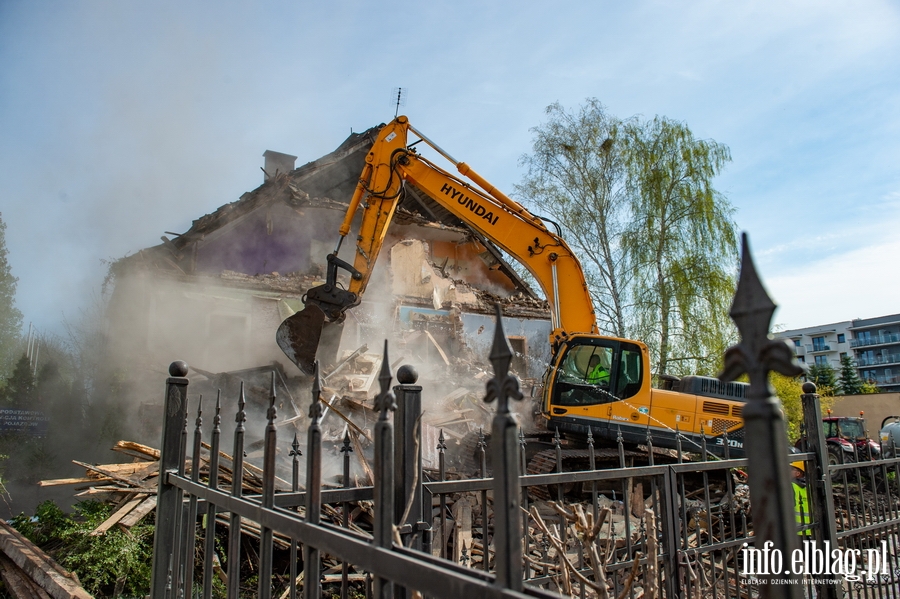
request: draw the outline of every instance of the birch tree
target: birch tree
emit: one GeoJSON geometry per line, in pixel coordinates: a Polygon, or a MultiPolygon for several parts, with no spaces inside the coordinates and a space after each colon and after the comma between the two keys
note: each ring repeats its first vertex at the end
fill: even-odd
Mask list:
{"type": "Polygon", "coordinates": [[[628,124],[609,114],[598,100],[590,99],[578,109],[570,112],[556,102],[546,108],[547,121],[534,129],[532,153],[522,157],[520,162],[528,169],[521,185],[515,186],[516,195],[543,215],[550,217],[564,229],[564,238],[580,258],[590,290],[601,331],[622,337],[627,333],[627,307],[625,301],[630,275],[620,241],[627,225],[628,209],[625,182],[626,166],[623,161],[621,135],[628,124]]]}
{"type": "Polygon", "coordinates": [[[621,240],[632,269],[631,290],[635,324],[632,333],[649,345],[655,353],[656,374],[712,371],[735,335],[728,311],[735,287],[734,276],[738,256],[732,205],[712,185],[713,180],[731,159],[728,147],[715,141],[696,139],[685,123],[658,116],[651,120],[630,125],[625,138],[625,163],[628,169],[627,188],[631,212],[629,225],[621,240]]]}
{"type": "Polygon", "coordinates": [[[641,340],[649,346],[656,374],[714,373],[726,348],[736,340],[736,332],[727,312],[734,292],[738,253],[732,206],[712,182],[730,160],[729,148],[714,141],[695,138],[686,124],[661,117],[620,119],[610,114],[597,99],[588,99],[585,104],[572,112],[555,103],[546,108],[547,121],[533,129],[532,152],[521,159],[528,172],[515,190],[517,197],[540,214],[549,216],[563,229],[563,236],[582,261],[601,332],[641,340]]]}

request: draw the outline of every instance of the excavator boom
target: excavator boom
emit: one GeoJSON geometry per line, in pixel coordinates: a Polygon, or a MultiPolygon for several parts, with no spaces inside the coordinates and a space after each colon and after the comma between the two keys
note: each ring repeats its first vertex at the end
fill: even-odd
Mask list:
{"type": "Polygon", "coordinates": [[[742,450],[742,388],[736,383],[725,389],[714,379],[687,377],[678,391],[652,390],[648,348],[642,342],[600,335],[585,277],[579,260],[561,236],[523,206],[503,194],[463,162],[459,162],[411,126],[404,115],[382,127],[370,151],[344,219],[335,251],[329,257],[325,284],[310,289],[304,299],[307,308],[284,321],[277,333],[278,344],[303,372],[312,374],[317,354],[324,357],[324,346],[336,348],[345,311],[360,303],[399,202],[411,185],[520,262],[534,277],[543,290],[551,310],[550,364],[544,375],[541,411],[549,426],[570,434],[635,443],[644,443],[652,429],[658,446],[675,447],[680,440],[699,447],[711,432],[715,439],[713,446],[724,451],[726,444],[736,457],[742,450]],[[412,133],[451,163],[458,173],[450,173],[419,154],[409,140],[412,133]],[[351,265],[337,257],[338,253],[361,206],[362,216],[351,265]],[[337,283],[340,269],[351,275],[346,290],[337,283]]]}
{"type": "Polygon", "coordinates": [[[522,206],[499,191],[465,163],[457,162],[438,146],[412,128],[403,115],[382,128],[366,159],[366,164],[340,229],[340,238],[335,252],[329,255],[326,283],[308,291],[305,301],[307,308],[286,320],[277,333],[278,344],[300,369],[310,374],[323,326],[327,323],[341,322],[345,310],[358,304],[365,290],[405,185],[413,185],[474,229],[520,261],[541,285],[551,307],[552,330],[549,340],[555,347],[571,333],[599,334],[592,303],[579,261],[563,239],[522,206]],[[410,131],[454,164],[461,176],[453,175],[421,156],[407,145],[410,131]],[[353,264],[349,264],[337,258],[337,254],[361,203],[364,207],[353,264]],[[347,290],[340,288],[337,282],[338,268],[350,272],[351,278],[347,290]]]}

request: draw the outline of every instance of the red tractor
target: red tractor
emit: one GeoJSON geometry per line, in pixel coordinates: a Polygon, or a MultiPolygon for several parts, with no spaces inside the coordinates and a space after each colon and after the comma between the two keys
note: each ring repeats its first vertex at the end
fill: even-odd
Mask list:
{"type": "Polygon", "coordinates": [[[829,464],[833,465],[852,462],[879,459],[881,452],[880,445],[875,441],[867,437],[867,427],[861,411],[859,417],[844,417],[832,416],[829,409],[829,415],[823,418],[823,426],[827,447],[829,464]]]}

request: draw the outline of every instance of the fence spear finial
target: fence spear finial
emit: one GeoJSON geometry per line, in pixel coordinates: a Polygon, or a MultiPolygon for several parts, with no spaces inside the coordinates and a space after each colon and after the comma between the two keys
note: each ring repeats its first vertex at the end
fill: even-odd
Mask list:
{"type": "Polygon", "coordinates": [[[740,274],[730,314],[741,335],[741,342],[726,351],[724,368],[718,379],[727,382],[732,381],[745,373],[749,375],[751,385],[761,389],[768,389],[768,372],[773,371],[789,376],[797,376],[803,373],[803,368],[794,360],[792,351],[784,341],[768,339],[768,334],[770,325],[776,306],[769,296],[759,278],[749,250],[749,244],[746,232],[742,236],[742,254],[740,274]]]}
{"type": "Polygon", "coordinates": [[[390,371],[388,352],[388,341],[385,339],[381,371],[379,376],[380,392],[375,401],[375,409],[379,414],[379,420],[387,420],[388,416],[386,412],[396,410],[396,403],[394,395],[390,390],[390,385],[392,378],[390,371]]]}
{"type": "Polygon", "coordinates": [[[495,376],[487,382],[487,393],[484,400],[489,403],[496,399],[498,403],[497,412],[501,414],[510,413],[508,399],[520,400],[524,397],[519,389],[518,380],[513,376],[508,374],[513,354],[503,329],[500,303],[496,303],[495,310],[497,324],[495,328],[493,343],[489,359],[494,369],[495,376]]]}
{"type": "Polygon", "coordinates": [[[309,411],[309,417],[311,421],[311,424],[317,424],[323,410],[321,404],[320,398],[321,398],[320,374],[318,360],[313,363],[313,376],[312,399],[309,411]]]}
{"type": "Polygon", "coordinates": [[[235,420],[237,424],[237,430],[242,431],[244,430],[244,422],[246,422],[246,416],[245,409],[246,403],[244,387],[244,382],[241,380],[238,406],[238,410],[235,416],[235,420]]]}

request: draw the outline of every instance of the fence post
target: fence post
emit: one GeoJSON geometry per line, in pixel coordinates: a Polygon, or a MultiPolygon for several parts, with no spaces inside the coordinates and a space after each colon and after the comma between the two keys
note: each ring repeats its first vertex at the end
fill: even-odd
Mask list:
{"type": "MultiPolygon", "coordinates": [[[[208,599],[212,598],[213,573],[213,557],[215,553],[216,507],[211,501],[207,506],[206,517],[203,582],[202,595],[203,599],[208,599]]],[[[210,489],[218,490],[218,484],[221,412],[221,393],[219,390],[217,397],[211,438],[208,485],[210,489]]]]}
{"type": "MultiPolygon", "coordinates": [[[[374,428],[374,508],[373,539],[375,546],[387,549],[392,547],[394,504],[393,470],[394,468],[393,425],[387,412],[397,409],[394,396],[390,389],[391,376],[389,365],[387,340],[385,340],[382,368],[379,376],[380,392],[375,401],[375,409],[379,417],[374,428]]],[[[376,578],[374,595],[378,599],[387,599],[392,596],[392,582],[382,578],[376,578]]]]}
{"type": "Polygon", "coordinates": [[[412,365],[402,365],[397,372],[397,379],[400,384],[393,388],[397,402],[397,407],[394,417],[394,425],[396,436],[396,443],[394,479],[394,520],[399,527],[406,546],[421,550],[421,535],[418,530],[418,524],[422,519],[422,481],[419,474],[422,468],[421,455],[421,398],[422,386],[415,385],[419,375],[412,365]]]}
{"type": "MultiPolygon", "coordinates": [[[[792,486],[786,459],[788,448],[786,427],[779,400],[772,393],[769,381],[769,371],[776,371],[787,376],[797,376],[803,372],[801,367],[793,361],[793,352],[785,342],[768,339],[769,326],[776,307],[769,297],[757,275],[750,253],[746,233],[742,237],[742,259],[739,279],[730,313],[741,335],[741,343],[726,350],[724,368],[719,377],[723,382],[730,382],[745,373],[749,374],[750,385],[743,413],[745,428],[745,448],[747,457],[756,546],[769,549],[771,555],[780,555],[783,560],[788,560],[798,546],[792,486]]],[[[765,574],[759,590],[761,599],[780,597],[798,599],[804,595],[797,573],[765,574]],[[791,578],[795,583],[772,585],[772,578],[791,578]]]]}
{"type": "MultiPolygon", "coordinates": [[[[814,522],[817,526],[817,540],[831,548],[838,548],[838,542],[835,519],[835,510],[831,477],[828,467],[828,454],[823,432],[820,399],[813,382],[805,382],[802,387],[801,399],[807,443],[806,451],[815,453],[815,467],[812,473],[807,467],[807,485],[812,490],[810,494],[814,522]]],[[[816,585],[818,596],[824,599],[836,599],[843,594],[839,584],[816,585]]],[[[815,576],[819,578],[837,580],[837,574],[815,576]]],[[[826,550],[826,556],[831,554],[826,550]]]]}
{"type": "MultiPolygon", "coordinates": [[[[264,449],[261,506],[264,510],[272,510],[274,506],[277,429],[275,425],[275,420],[277,416],[275,381],[275,371],[271,374],[270,403],[267,413],[267,424],[264,435],[264,449]]],[[[270,599],[272,591],[273,541],[274,534],[273,530],[265,526],[260,526],[259,566],[258,575],[258,599],[270,599]]]]}
{"type": "MultiPolygon", "coordinates": [[[[183,557],[183,561],[188,592],[188,596],[191,596],[192,583],[194,576],[194,555],[193,548],[196,536],[197,506],[197,497],[192,495],[189,502],[188,516],[186,520],[185,533],[186,545],[188,549],[183,557]]],[[[202,438],[202,394],[198,400],[197,415],[195,421],[191,458],[191,481],[199,483],[200,458],[202,438]]]]}
{"type": "MultiPolygon", "coordinates": [[[[497,587],[520,591],[523,587],[522,565],[523,557],[522,543],[520,535],[522,528],[522,518],[519,504],[520,480],[517,432],[517,423],[509,408],[509,399],[520,400],[524,397],[519,389],[517,378],[508,374],[512,356],[512,352],[502,326],[502,314],[500,305],[496,303],[495,308],[497,321],[490,358],[494,371],[494,377],[487,382],[485,401],[489,403],[497,400],[497,410],[492,422],[492,455],[494,475],[494,511],[495,531],[494,535],[496,578],[494,583],[497,587]]],[[[489,552],[485,540],[485,555],[489,552]]]]}
{"type": "MultiPolygon", "coordinates": [[[[289,572],[290,570],[289,599],[296,599],[297,595],[297,580],[298,574],[297,570],[298,558],[298,542],[292,535],[289,549],[290,561],[289,572]]],[[[289,454],[292,466],[291,489],[292,493],[299,493],[299,459],[302,455],[298,437],[295,431],[289,454]]]]}
{"type": "MultiPolygon", "coordinates": [[[[319,525],[321,520],[322,434],[319,422],[323,412],[318,362],[315,362],[312,396],[309,414],[310,422],[307,434],[307,443],[306,520],[308,524],[319,525]]],[[[319,599],[321,595],[321,553],[319,549],[311,546],[307,542],[304,546],[304,599],[319,599]]]]}
{"type": "MultiPolygon", "coordinates": [[[[245,408],[246,404],[243,381],[241,381],[238,402],[238,410],[235,416],[235,424],[232,457],[232,477],[231,496],[240,499],[243,493],[243,476],[244,442],[246,415],[245,408]]],[[[240,578],[241,522],[241,516],[235,512],[230,512],[229,525],[227,575],[228,584],[227,595],[228,599],[238,599],[240,592],[240,578]]]]}
{"type": "Polygon", "coordinates": [[[170,557],[176,542],[176,532],[177,522],[181,513],[182,491],[167,482],[167,472],[178,471],[179,461],[183,462],[181,447],[181,438],[186,416],[188,379],[184,378],[188,371],[188,365],[182,361],[175,361],[169,367],[170,376],[166,382],[164,423],[161,443],[160,472],[158,487],[151,584],[151,599],[166,599],[171,588],[171,581],[178,576],[177,571],[170,571],[173,567],[177,568],[180,564],[174,565],[170,557]]]}

